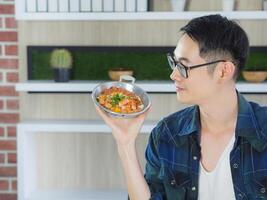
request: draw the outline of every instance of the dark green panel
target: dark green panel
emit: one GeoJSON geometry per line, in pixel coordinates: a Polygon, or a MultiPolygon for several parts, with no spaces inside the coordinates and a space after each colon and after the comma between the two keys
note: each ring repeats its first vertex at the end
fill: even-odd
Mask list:
{"type": "MultiPolygon", "coordinates": [[[[153,52],[72,52],[73,58],[73,80],[108,80],[108,70],[121,67],[131,69],[133,69],[134,73],[134,77],[138,80],[169,80],[169,76],[171,72],[168,65],[165,53],[153,52]]],[[[50,52],[45,52],[34,50],[32,54],[32,79],[36,80],[40,79],[45,80],[53,79],[53,71],[50,66],[49,63],[50,52]]]]}
{"type": "Polygon", "coordinates": [[[50,53],[39,51],[33,51],[32,54],[32,74],[33,80],[39,80],[39,79],[43,80],[47,80],[52,79],[53,75],[53,71],[51,67],[50,66],[49,61],[50,57],[50,53]]]}
{"type": "Polygon", "coordinates": [[[247,70],[265,71],[267,71],[267,52],[253,52],[255,53],[251,53],[248,60],[247,64],[245,68],[247,70]]]}
{"type": "MultiPolygon", "coordinates": [[[[153,50],[153,47],[145,51],[141,46],[139,51],[135,49],[131,51],[131,47],[121,50],[120,47],[105,51],[105,47],[95,48],[91,47],[87,48],[68,47],[73,56],[73,63],[72,80],[109,80],[108,74],[108,70],[121,67],[131,69],[134,71],[134,76],[138,80],[170,80],[169,76],[171,72],[168,65],[166,57],[166,49],[162,50],[159,47],[158,50],[153,50]]],[[[27,58],[30,59],[30,65],[29,70],[32,69],[30,79],[35,80],[53,80],[53,71],[49,64],[50,54],[55,47],[31,47],[31,56],[27,58]]],[[[250,69],[256,67],[257,70],[267,70],[267,49],[263,47],[252,47],[250,55],[245,69],[250,69]]],[[[240,76],[238,80],[243,80],[240,76]]],[[[167,50],[171,51],[172,47],[167,50]]]]}

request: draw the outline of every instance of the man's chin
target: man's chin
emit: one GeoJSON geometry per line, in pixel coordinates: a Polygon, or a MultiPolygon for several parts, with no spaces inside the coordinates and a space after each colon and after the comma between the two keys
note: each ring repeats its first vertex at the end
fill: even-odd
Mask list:
{"type": "Polygon", "coordinates": [[[177,96],[177,101],[180,103],[186,103],[186,99],[180,95],[178,93],[177,96]]]}
{"type": "Polygon", "coordinates": [[[177,93],[177,99],[179,103],[185,104],[189,103],[188,99],[181,95],[177,93]]]}

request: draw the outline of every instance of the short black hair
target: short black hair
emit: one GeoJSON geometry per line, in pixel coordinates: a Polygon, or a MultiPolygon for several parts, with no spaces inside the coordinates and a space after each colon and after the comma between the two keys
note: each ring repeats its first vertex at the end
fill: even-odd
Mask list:
{"type": "Polygon", "coordinates": [[[236,79],[240,71],[244,68],[249,52],[249,41],[246,33],[235,21],[229,20],[227,18],[217,14],[215,15],[209,15],[195,18],[188,22],[189,23],[180,29],[180,30],[188,35],[192,39],[198,43],[199,47],[199,53],[202,58],[206,58],[211,55],[217,55],[219,54],[224,55],[228,55],[232,60],[236,66],[236,70],[234,78],[236,79]]]}

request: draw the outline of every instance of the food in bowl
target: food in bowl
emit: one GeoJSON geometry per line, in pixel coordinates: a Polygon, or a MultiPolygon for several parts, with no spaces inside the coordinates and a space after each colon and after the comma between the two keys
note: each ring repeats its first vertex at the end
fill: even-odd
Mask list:
{"type": "Polygon", "coordinates": [[[135,113],[141,111],[144,107],[144,105],[140,97],[133,93],[123,88],[122,88],[114,86],[105,89],[97,96],[97,100],[99,104],[108,109],[116,113],[126,113],[124,114],[135,113]]]}
{"type": "MultiPolygon", "coordinates": [[[[134,85],[135,79],[134,77],[124,75],[120,77],[120,81],[108,82],[101,83],[96,86],[93,90],[91,96],[94,104],[107,113],[109,116],[114,117],[129,118],[133,118],[138,116],[144,113],[150,108],[151,102],[151,101],[147,93],[140,87],[135,84],[134,85]],[[111,107],[108,105],[105,107],[102,101],[109,101],[104,97],[100,97],[100,95],[105,94],[107,99],[107,94],[110,88],[113,88],[114,92],[115,91],[119,89],[114,89],[114,88],[118,88],[123,89],[124,93],[121,94],[129,94],[130,97],[135,95],[136,99],[135,101],[134,101],[136,105],[136,109],[133,109],[134,107],[133,105],[132,109],[133,110],[129,110],[128,109],[129,113],[122,113],[124,112],[123,108],[122,110],[115,109],[119,112],[115,112],[108,108],[107,107],[111,107]],[[101,99],[101,102],[103,105],[99,104],[101,99]],[[139,104],[138,100],[140,100],[139,104]]],[[[125,98],[120,95],[117,95],[117,96],[113,98],[116,102],[117,100],[121,100],[121,96],[123,98],[125,98]]],[[[124,103],[127,103],[123,101],[120,105],[124,103]]]]}

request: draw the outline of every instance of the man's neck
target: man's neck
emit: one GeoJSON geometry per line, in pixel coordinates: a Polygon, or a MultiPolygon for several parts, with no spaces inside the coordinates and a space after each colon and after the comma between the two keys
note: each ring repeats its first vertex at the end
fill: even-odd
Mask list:
{"type": "Polygon", "coordinates": [[[216,133],[220,133],[225,130],[229,130],[230,129],[234,131],[236,123],[238,110],[238,104],[237,95],[235,90],[234,88],[230,90],[221,91],[211,98],[209,100],[207,103],[199,105],[200,111],[200,115],[201,129],[208,132],[216,134],[216,133]]]}

